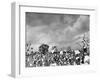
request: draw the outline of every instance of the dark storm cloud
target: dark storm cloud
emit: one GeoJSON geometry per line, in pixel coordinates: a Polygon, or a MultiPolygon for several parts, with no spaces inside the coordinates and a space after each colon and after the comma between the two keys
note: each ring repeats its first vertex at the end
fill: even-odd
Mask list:
{"type": "Polygon", "coordinates": [[[79,16],[80,15],[74,15],[74,16],[71,14],[66,14],[68,15],[62,14],[57,14],[43,13],[31,13],[33,12],[29,13],[31,12],[26,12],[26,24],[32,27],[35,27],[41,25],[50,25],[54,23],[65,24],[70,25],[74,25],[72,24],[76,21],[79,16]]]}

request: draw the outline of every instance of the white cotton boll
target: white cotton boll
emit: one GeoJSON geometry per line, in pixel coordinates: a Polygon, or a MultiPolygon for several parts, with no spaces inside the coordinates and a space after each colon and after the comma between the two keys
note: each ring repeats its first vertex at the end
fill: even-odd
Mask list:
{"type": "Polygon", "coordinates": [[[61,56],[63,53],[63,51],[60,51],[61,56]]]}
{"type": "Polygon", "coordinates": [[[80,58],[78,57],[76,57],[76,60],[80,58]]]}
{"type": "Polygon", "coordinates": [[[84,62],[88,62],[89,60],[89,56],[85,56],[84,62]]]}
{"type": "Polygon", "coordinates": [[[75,54],[79,54],[81,52],[79,50],[75,50],[75,54]]]}
{"type": "Polygon", "coordinates": [[[30,65],[31,66],[33,66],[31,62],[30,65]]]}

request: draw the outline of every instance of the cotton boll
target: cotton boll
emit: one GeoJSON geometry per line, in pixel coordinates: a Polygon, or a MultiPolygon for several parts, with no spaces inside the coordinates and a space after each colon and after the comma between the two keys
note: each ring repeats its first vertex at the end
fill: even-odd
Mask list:
{"type": "Polygon", "coordinates": [[[89,56],[85,56],[84,62],[85,62],[86,65],[89,61],[90,57],[89,56]]]}
{"type": "Polygon", "coordinates": [[[60,51],[60,54],[63,55],[63,51],[60,51]]]}
{"type": "Polygon", "coordinates": [[[79,50],[75,50],[75,54],[80,54],[80,51],[79,50]]]}

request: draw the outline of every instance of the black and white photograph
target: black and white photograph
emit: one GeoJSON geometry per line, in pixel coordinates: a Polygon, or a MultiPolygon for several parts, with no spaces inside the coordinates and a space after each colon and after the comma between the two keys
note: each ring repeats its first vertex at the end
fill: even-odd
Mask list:
{"type": "MultiPolygon", "coordinates": [[[[98,65],[100,60],[99,55],[100,57],[99,50],[99,44],[100,40],[98,39],[100,35],[99,34],[98,32],[99,28],[97,27],[98,23],[97,19],[98,17],[98,12],[97,8],[90,6],[87,2],[82,6],[81,6],[80,2],[74,1],[73,3],[75,4],[68,4],[68,2],[62,2],[62,4],[55,0],[56,1],[54,4],[54,0],[53,1],[52,3],[40,4],[39,4],[38,0],[36,4],[29,1],[28,4],[26,1],[25,3],[21,2],[15,2],[11,3],[11,73],[10,77],[11,76],[15,78],[26,78],[30,77],[34,79],[39,80],[36,78],[49,80],[55,79],[59,80],[64,79],[73,79],[73,80],[82,78],[83,80],[90,79],[96,79],[97,75],[97,74],[93,75],[94,73],[98,73],[99,69],[98,65]]],[[[8,36],[3,36],[3,33],[5,33],[6,27],[2,34],[3,38],[8,36]]],[[[1,57],[4,58],[3,60],[7,58],[1,57]]],[[[9,39],[5,39],[6,41],[9,39]]],[[[8,49],[10,46],[9,47],[6,46],[8,49]]],[[[0,68],[3,70],[5,69],[0,68]]],[[[6,51],[6,49],[3,50],[6,51]]],[[[7,63],[6,66],[7,68],[7,63]]]]}
{"type": "Polygon", "coordinates": [[[48,13],[42,13],[30,12],[26,12],[25,15],[25,67],[31,68],[29,67],[43,67],[60,66],[73,66],[77,65],[78,66],[85,65],[89,65],[90,63],[90,38],[89,33],[90,25],[89,27],[90,21],[90,17],[89,15],[75,14],[68,14],[48,13]]]}

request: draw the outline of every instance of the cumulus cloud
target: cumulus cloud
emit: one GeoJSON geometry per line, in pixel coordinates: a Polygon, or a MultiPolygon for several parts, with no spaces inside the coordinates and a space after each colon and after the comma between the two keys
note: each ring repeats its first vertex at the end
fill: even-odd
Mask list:
{"type": "Polygon", "coordinates": [[[48,14],[44,13],[46,14],[42,13],[32,13],[28,12],[30,13],[26,13],[26,19],[27,35],[27,42],[30,41],[31,41],[33,45],[38,45],[44,43],[51,45],[57,45],[59,47],[64,47],[66,48],[67,46],[71,46],[78,47],[73,45],[75,45],[75,41],[76,43],[79,39],[75,37],[78,36],[85,34],[83,33],[88,33],[89,29],[89,16],[87,15],[82,15],[66,14],[48,14]]]}

